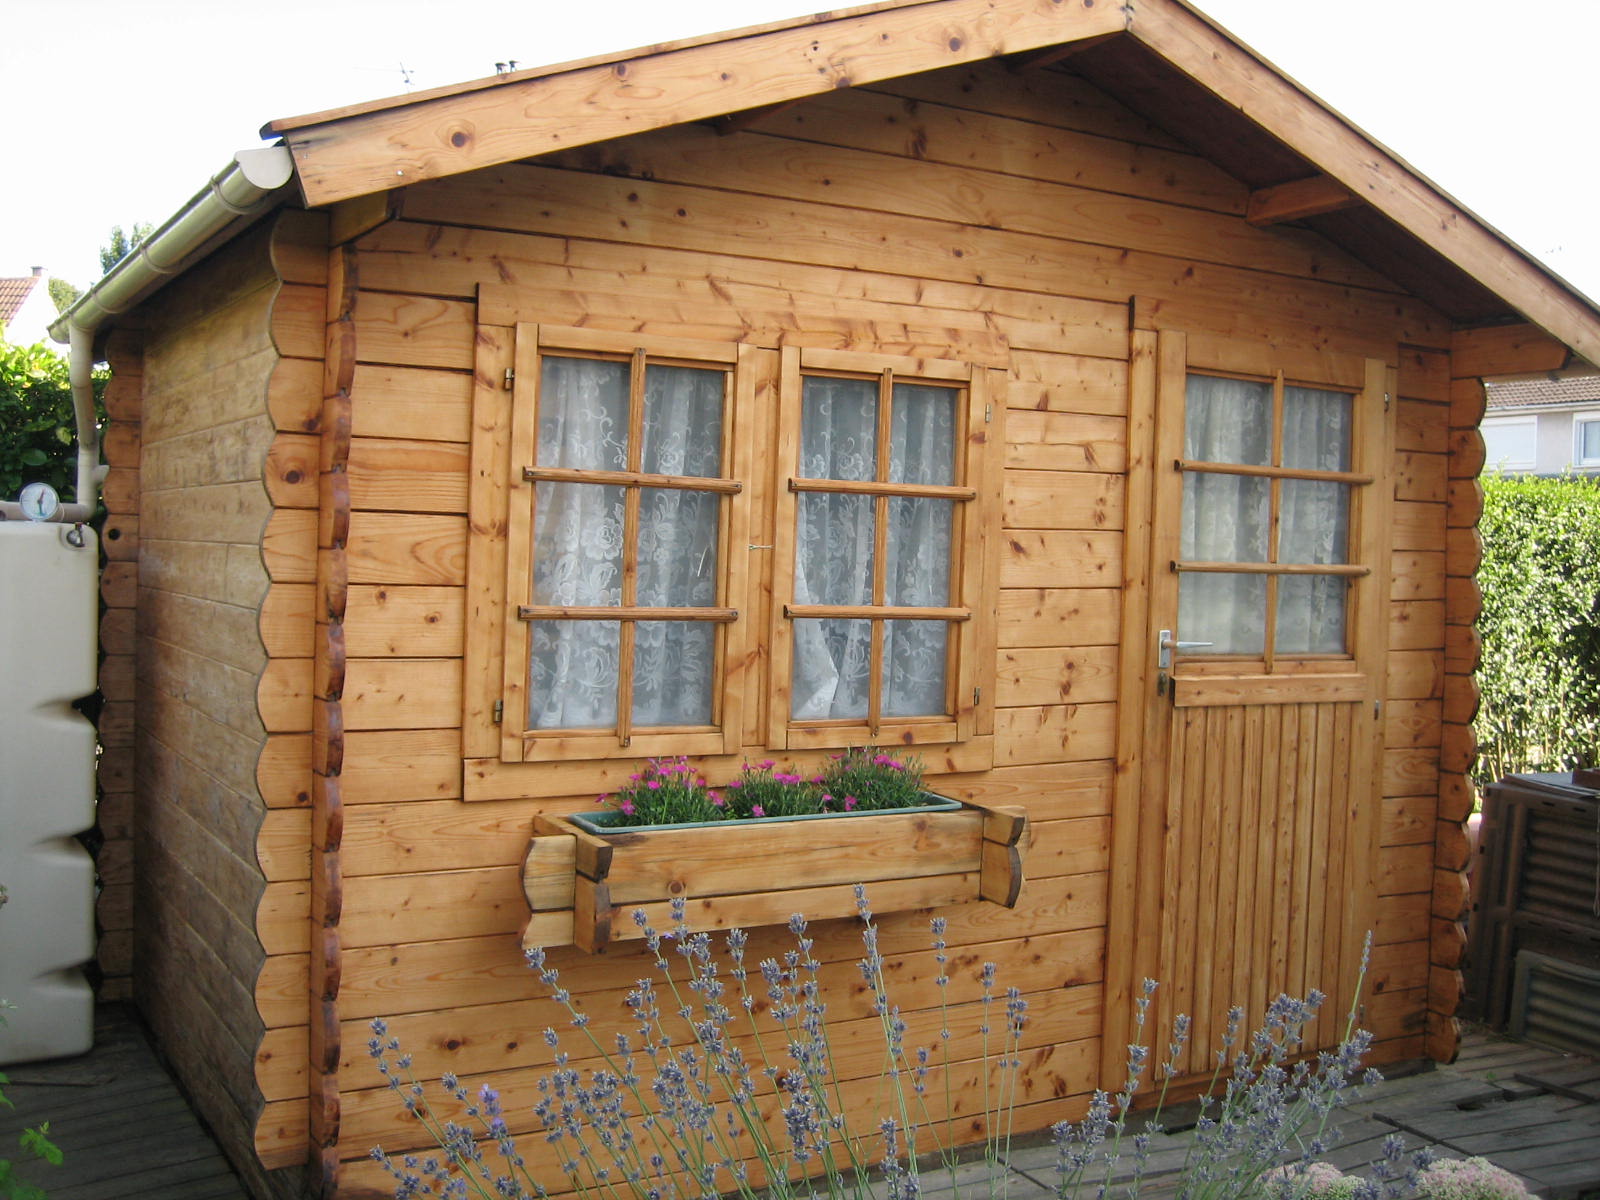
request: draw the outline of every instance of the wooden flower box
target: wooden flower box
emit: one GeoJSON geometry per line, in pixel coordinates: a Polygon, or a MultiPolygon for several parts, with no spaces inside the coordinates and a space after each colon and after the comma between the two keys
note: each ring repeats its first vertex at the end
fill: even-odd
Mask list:
{"type": "Polygon", "coordinates": [[[796,912],[815,920],[856,914],[855,883],[867,884],[873,912],[882,913],[981,900],[1013,907],[1021,887],[1027,821],[1021,813],[965,803],[954,809],[849,814],[801,820],[731,821],[713,825],[624,829],[612,834],[594,834],[563,818],[539,816],[524,864],[524,888],[532,914],[523,934],[526,947],[572,944],[594,954],[611,943],[643,937],[632,913],[641,908],[655,929],[671,928],[671,900],[686,899],[689,925],[698,930],[783,924],[796,912]]]}

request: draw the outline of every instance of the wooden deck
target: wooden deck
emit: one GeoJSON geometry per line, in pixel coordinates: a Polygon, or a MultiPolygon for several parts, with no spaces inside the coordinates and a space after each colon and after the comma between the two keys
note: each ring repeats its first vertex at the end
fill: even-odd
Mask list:
{"type": "Polygon", "coordinates": [[[15,1108],[0,1108],[0,1155],[15,1158],[19,1130],[49,1121],[49,1135],[65,1154],[59,1167],[36,1162],[18,1163],[20,1176],[56,1200],[248,1200],[240,1181],[159,1060],[138,1017],[127,1007],[116,1005],[97,1008],[95,1047],[85,1056],[4,1068],[12,1082],[4,1089],[15,1108]]]}
{"type": "MultiPolygon", "coordinates": [[[[1600,1197],[1600,1062],[1477,1032],[1466,1039],[1458,1062],[1389,1079],[1337,1116],[1343,1137],[1327,1158],[1346,1172],[1371,1165],[1387,1136],[1399,1131],[1410,1149],[1428,1144],[1442,1158],[1480,1155],[1521,1176],[1531,1191],[1549,1198],[1600,1197]]],[[[9,1068],[12,1110],[0,1109],[0,1147],[13,1154],[19,1129],[49,1120],[51,1136],[66,1153],[62,1167],[27,1164],[22,1177],[44,1188],[53,1200],[246,1200],[246,1192],[160,1062],[135,1015],[114,1005],[98,1010],[96,1047],[87,1056],[9,1068]]],[[[1013,1149],[1011,1200],[1042,1200],[1054,1190],[1054,1149],[1042,1144],[1013,1149]]],[[[1161,1179],[1178,1168],[1190,1134],[1164,1135],[1155,1149],[1143,1196],[1155,1198],[1174,1193],[1161,1179]]],[[[941,1191],[940,1179],[926,1177],[929,1195],[941,1191]]]]}

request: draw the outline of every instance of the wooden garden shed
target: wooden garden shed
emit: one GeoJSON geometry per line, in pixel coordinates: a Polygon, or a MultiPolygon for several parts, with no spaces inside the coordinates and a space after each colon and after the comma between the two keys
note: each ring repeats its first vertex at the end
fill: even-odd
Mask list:
{"type": "MultiPolygon", "coordinates": [[[[1600,311],[1180,0],[892,0],[886,3],[274,122],[282,170],[197,235],[187,208],[72,312],[109,355],[100,951],[106,996],[133,996],[250,1186],[263,1196],[383,1194],[371,1144],[404,1145],[409,1127],[365,1058],[370,1018],[387,1017],[425,1074],[491,1078],[525,1101],[553,1012],[522,963],[525,858],[538,821],[589,806],[648,755],[685,753],[723,780],[747,757],[813,762],[841,745],[880,743],[918,752],[940,792],[1027,812],[1026,881],[1013,909],[981,900],[944,906],[962,979],[987,960],[1032,1003],[1018,1126],[1033,1129],[1080,1111],[1097,1081],[1119,1078],[1132,995],[1144,975],[1162,979],[1165,1011],[1192,1011],[1202,1047],[1226,1007],[1314,986],[1347,996],[1365,930],[1376,940],[1367,1009],[1379,1062],[1454,1054],[1473,714],[1483,379],[1600,363],[1600,311]]],[[[552,950],[571,988],[603,1013],[642,970],[636,944],[552,950]]],[[[881,919],[903,1005],[929,1002],[925,890],[881,919]]],[[[828,959],[853,959],[856,931],[846,919],[816,926],[828,959]]],[[[806,907],[806,878],[776,865],[773,904],[806,907]]]]}

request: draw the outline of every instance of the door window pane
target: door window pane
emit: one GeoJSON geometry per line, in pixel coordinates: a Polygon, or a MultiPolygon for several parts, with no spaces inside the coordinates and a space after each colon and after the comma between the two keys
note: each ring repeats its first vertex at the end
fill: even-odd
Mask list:
{"type": "Polygon", "coordinates": [[[683,606],[708,608],[716,603],[717,556],[720,501],[715,493],[675,489],[640,488],[637,604],[649,607],[683,606]]]}
{"type": "Polygon", "coordinates": [[[1284,413],[1283,466],[1299,469],[1330,471],[1346,471],[1350,470],[1353,397],[1347,393],[1291,386],[1284,389],[1284,413]]]}
{"type": "Polygon", "coordinates": [[[1273,389],[1271,383],[1190,375],[1186,389],[1185,455],[1190,460],[1267,466],[1271,462],[1272,439],[1273,389]]]}
{"type": "Polygon", "coordinates": [[[644,473],[715,478],[721,474],[723,409],[726,374],[719,370],[647,364],[643,412],[641,469],[644,473]]]}
{"type": "Polygon", "coordinates": [[[795,592],[797,604],[867,605],[872,603],[875,554],[873,497],[839,493],[805,493],[799,497],[797,531],[795,592]]]}
{"type": "Polygon", "coordinates": [[[1267,562],[1270,542],[1270,479],[1210,473],[1188,473],[1184,477],[1183,512],[1179,553],[1184,560],[1206,562],[1267,562]]]}
{"type": "Polygon", "coordinates": [[[541,481],[535,486],[534,555],[532,603],[536,605],[586,606],[620,604],[623,564],[624,488],[620,486],[541,481]]]}
{"type": "Polygon", "coordinates": [[[888,501],[889,519],[886,573],[886,603],[890,605],[943,606],[949,603],[952,535],[954,501],[928,497],[893,497],[888,501]]]}
{"type": "Polygon", "coordinates": [[[1266,580],[1265,575],[1239,575],[1208,573],[1185,573],[1180,577],[1178,635],[1180,641],[1211,643],[1207,646],[1185,650],[1184,654],[1262,654],[1265,646],[1266,580]]]}
{"type": "Polygon", "coordinates": [[[635,624],[634,675],[632,719],[636,726],[708,725],[712,722],[712,675],[715,662],[715,626],[705,622],[645,620],[635,624]]]}
{"type": "Polygon", "coordinates": [[[1338,654],[1346,652],[1346,622],[1348,581],[1341,576],[1285,576],[1279,580],[1275,641],[1279,651],[1286,654],[1338,654]]]}
{"type": "Polygon", "coordinates": [[[949,485],[955,482],[955,432],[957,393],[951,388],[896,383],[894,387],[891,425],[889,481],[934,485],[949,485]]]}
{"type": "Polygon", "coordinates": [[[1319,564],[1348,562],[1348,525],[1350,501],[1350,484],[1290,479],[1282,482],[1278,562],[1297,564],[1319,564]]]}

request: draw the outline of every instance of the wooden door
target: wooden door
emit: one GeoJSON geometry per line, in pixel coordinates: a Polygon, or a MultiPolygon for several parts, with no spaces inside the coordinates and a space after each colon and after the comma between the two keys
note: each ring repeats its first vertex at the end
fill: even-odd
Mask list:
{"type": "Polygon", "coordinates": [[[1182,1075],[1210,1072],[1229,1007],[1244,1006],[1248,1031],[1277,994],[1321,990],[1330,997],[1314,1035],[1324,1045],[1338,1041],[1375,905],[1393,445],[1393,371],[1381,361],[1141,331],[1135,338],[1130,473],[1129,570],[1108,980],[1108,1072],[1128,1040],[1124,1015],[1142,977],[1160,981],[1151,1042],[1180,1011],[1192,1016],[1194,1035],[1177,1064],[1182,1075]]]}

